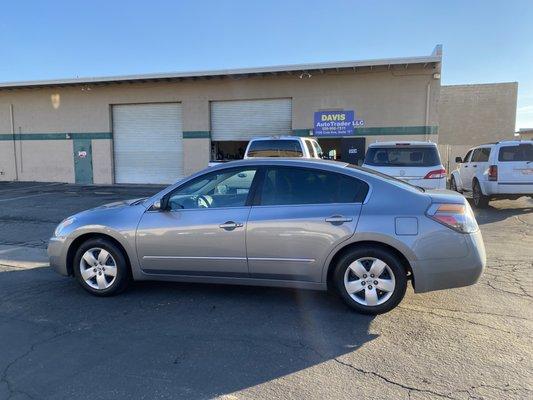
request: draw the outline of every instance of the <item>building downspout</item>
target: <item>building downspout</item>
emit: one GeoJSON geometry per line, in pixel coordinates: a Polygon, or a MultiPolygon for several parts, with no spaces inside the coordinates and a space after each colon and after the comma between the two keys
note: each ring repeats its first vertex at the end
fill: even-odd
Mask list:
{"type": "Polygon", "coordinates": [[[427,84],[426,96],[426,100],[425,121],[425,141],[429,141],[429,134],[428,130],[429,120],[429,107],[430,103],[431,85],[431,81],[427,84]]]}
{"type": "Polygon", "coordinates": [[[14,164],[15,172],[15,181],[19,181],[18,172],[18,167],[16,151],[16,141],[15,132],[14,115],[14,111],[13,104],[10,104],[10,115],[11,129],[13,145],[14,164]]]}

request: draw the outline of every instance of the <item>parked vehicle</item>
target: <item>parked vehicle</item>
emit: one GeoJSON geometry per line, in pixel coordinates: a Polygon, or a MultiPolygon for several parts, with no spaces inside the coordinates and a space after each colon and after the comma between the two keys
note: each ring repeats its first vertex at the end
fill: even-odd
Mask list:
{"type": "Polygon", "coordinates": [[[487,207],[491,199],[516,199],[523,196],[533,196],[533,140],[512,141],[505,141],[477,146],[469,150],[464,158],[457,157],[455,161],[461,164],[452,174],[450,180],[450,188],[461,193],[472,194],[473,202],[476,207],[481,208],[487,207]]]}
{"type": "Polygon", "coordinates": [[[436,144],[431,142],[412,141],[410,142],[381,142],[370,144],[367,150],[363,166],[397,178],[420,187],[430,189],[446,189],[446,171],[441,162],[439,152],[436,144]]]}
{"type": "Polygon", "coordinates": [[[248,144],[244,157],[244,159],[262,157],[287,157],[310,158],[320,159],[324,155],[316,139],[312,138],[306,138],[290,136],[274,136],[272,137],[265,137],[253,138],[248,144]]]}
{"type": "Polygon", "coordinates": [[[84,289],[98,296],[113,295],[125,289],[130,279],[220,283],[289,287],[322,290],[330,288],[336,291],[349,306],[362,313],[375,314],[386,312],[395,307],[404,297],[408,280],[412,281],[416,293],[469,285],[478,281],[486,262],[483,240],[470,206],[462,195],[449,191],[427,191],[371,170],[333,161],[262,158],[237,161],[206,169],[167,188],[150,198],[109,204],[71,216],[59,224],[49,244],[50,265],[62,275],[74,275],[84,289]]]}
{"type": "MultiPolygon", "coordinates": [[[[268,137],[259,137],[251,139],[247,146],[243,159],[263,157],[283,157],[312,158],[319,159],[324,158],[323,152],[317,140],[313,138],[306,138],[291,136],[272,136],[268,137]]],[[[213,161],[208,163],[210,167],[221,164],[228,161],[213,161]]]]}

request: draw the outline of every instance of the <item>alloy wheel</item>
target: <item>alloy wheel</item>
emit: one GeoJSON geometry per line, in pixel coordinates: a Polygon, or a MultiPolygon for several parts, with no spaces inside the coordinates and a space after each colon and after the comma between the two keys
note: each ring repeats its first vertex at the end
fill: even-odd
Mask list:
{"type": "Polygon", "coordinates": [[[393,294],[396,284],[394,275],[391,268],[383,261],[374,257],[363,257],[352,262],[348,267],[344,275],[344,285],[347,292],[353,300],[362,305],[369,306],[376,306],[385,303],[393,294]]]}
{"type": "Polygon", "coordinates": [[[92,288],[98,290],[105,290],[112,286],[116,279],[117,273],[117,265],[115,260],[111,254],[106,250],[97,246],[86,251],[81,258],[79,267],[81,275],[86,284],[92,288]]]}

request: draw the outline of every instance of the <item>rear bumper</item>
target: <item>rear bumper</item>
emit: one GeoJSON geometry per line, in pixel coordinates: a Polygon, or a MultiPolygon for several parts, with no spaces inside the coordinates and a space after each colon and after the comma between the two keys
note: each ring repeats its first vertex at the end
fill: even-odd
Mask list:
{"type": "Polygon", "coordinates": [[[63,238],[54,237],[49,240],[48,248],[47,250],[50,262],[50,266],[57,272],[62,275],[67,276],[69,275],[67,265],[67,247],[65,244],[65,239],[63,238]]]}
{"type": "Polygon", "coordinates": [[[467,255],[461,258],[445,259],[429,259],[412,262],[412,267],[414,279],[414,288],[415,292],[419,293],[466,286],[476,283],[481,275],[486,265],[486,253],[480,230],[476,232],[464,235],[467,243],[468,251],[467,255]]]}
{"type": "Polygon", "coordinates": [[[483,185],[483,191],[486,195],[490,196],[495,195],[500,195],[502,198],[506,195],[516,196],[527,195],[533,195],[533,181],[529,183],[529,182],[518,183],[508,182],[502,182],[498,181],[492,182],[486,181],[483,185]]]}
{"type": "Polygon", "coordinates": [[[401,177],[395,177],[397,178],[405,181],[413,185],[421,187],[425,189],[446,189],[446,178],[430,179],[404,179],[401,177]]]}

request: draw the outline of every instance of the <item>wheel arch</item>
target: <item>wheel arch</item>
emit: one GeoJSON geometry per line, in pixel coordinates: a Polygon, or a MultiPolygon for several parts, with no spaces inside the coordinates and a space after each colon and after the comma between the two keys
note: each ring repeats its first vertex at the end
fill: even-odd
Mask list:
{"type": "Polygon", "coordinates": [[[415,284],[415,281],[411,264],[405,254],[396,247],[378,240],[363,240],[349,243],[337,250],[331,258],[327,267],[326,282],[328,289],[333,289],[332,281],[333,276],[338,260],[348,252],[359,247],[370,246],[378,247],[391,252],[397,256],[401,262],[407,275],[408,280],[411,280],[414,288],[415,284]]]}
{"type": "Polygon", "coordinates": [[[457,186],[457,189],[462,191],[463,190],[463,186],[462,181],[460,174],[458,170],[453,170],[450,177],[454,179],[457,186]]]}
{"type": "Polygon", "coordinates": [[[124,246],[117,239],[110,235],[104,233],[96,232],[91,232],[82,234],[74,239],[68,248],[66,260],[67,271],[69,276],[73,276],[74,274],[73,265],[74,267],[74,259],[76,252],[81,245],[88,240],[93,239],[101,238],[109,241],[119,248],[122,252],[125,259],[127,263],[128,270],[132,273],[132,267],[130,257],[124,246]]]}

